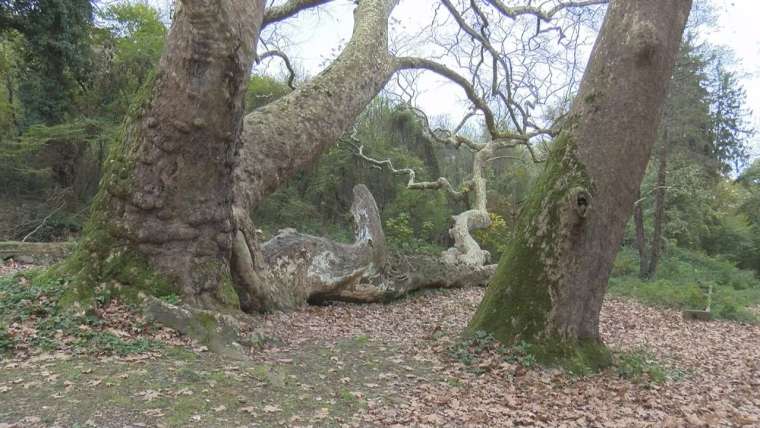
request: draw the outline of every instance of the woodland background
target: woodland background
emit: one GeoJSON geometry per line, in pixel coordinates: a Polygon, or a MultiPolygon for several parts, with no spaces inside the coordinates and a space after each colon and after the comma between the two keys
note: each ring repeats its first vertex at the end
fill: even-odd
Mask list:
{"type": "MultiPolygon", "coordinates": [[[[53,241],[77,238],[99,180],[102,166],[135,93],[151,73],[161,53],[167,29],[165,16],[148,4],[121,2],[94,8],[88,0],[52,1],[49,6],[1,28],[0,40],[0,240],[53,241]]],[[[641,189],[636,216],[631,221],[609,285],[614,293],[632,295],[652,303],[684,308],[704,307],[708,288],[714,287],[714,309],[719,317],[740,320],[755,319],[746,307],[760,301],[760,159],[750,160],[746,143],[755,131],[748,126],[745,94],[735,73],[726,66],[735,60],[730,50],[697,42],[698,24],[691,24],[680,51],[657,144],[641,189]]],[[[395,251],[437,253],[450,246],[448,231],[451,216],[467,208],[468,201],[450,199],[444,192],[408,190],[404,179],[363,161],[349,142],[342,142],[273,196],[252,215],[266,237],[285,227],[346,241],[351,239],[349,211],[354,184],[366,183],[378,202],[389,243],[395,251]]],[[[425,135],[413,114],[387,94],[372,102],[356,128],[366,154],[376,159],[390,159],[395,166],[413,168],[422,179],[447,177],[455,187],[463,186],[472,169],[472,152],[438,145],[425,135]]],[[[487,168],[490,228],[475,232],[480,243],[496,261],[509,241],[519,208],[543,164],[532,161],[523,148],[503,149],[487,168]]],[[[253,76],[249,83],[246,105],[248,112],[289,92],[285,76],[253,76]]],[[[470,127],[466,133],[475,140],[485,140],[484,130],[470,127]]],[[[447,118],[432,118],[442,124],[447,118]]]]}

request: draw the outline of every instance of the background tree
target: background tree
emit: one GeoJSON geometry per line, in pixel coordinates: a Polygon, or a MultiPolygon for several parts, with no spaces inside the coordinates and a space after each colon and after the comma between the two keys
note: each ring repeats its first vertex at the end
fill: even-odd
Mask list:
{"type": "Polygon", "coordinates": [[[726,88],[716,83],[720,81],[711,71],[714,67],[719,67],[725,55],[707,45],[695,46],[693,36],[688,36],[683,44],[674,71],[665,108],[664,117],[658,135],[658,148],[651,162],[650,173],[642,183],[641,196],[637,203],[634,219],[641,266],[639,275],[643,278],[654,278],[667,238],[675,239],[680,245],[705,248],[702,238],[712,234],[709,226],[721,221],[717,213],[721,208],[715,203],[722,177],[746,160],[746,141],[751,132],[743,125],[744,107],[741,87],[734,87],[730,90],[735,96],[730,104],[727,100],[726,88]],[[651,208],[653,213],[651,219],[651,240],[646,250],[644,211],[651,208]]]}
{"type": "Polygon", "coordinates": [[[88,39],[94,12],[90,0],[3,0],[0,4],[0,28],[6,31],[13,29],[24,37],[23,66],[25,77],[19,88],[19,95],[24,111],[24,122],[27,126],[34,123],[57,124],[64,120],[71,104],[70,99],[75,93],[86,89],[88,64],[90,57],[88,39]]]}
{"type": "MultiPolygon", "coordinates": [[[[54,124],[30,124],[23,120],[25,108],[17,95],[22,84],[37,82],[39,76],[25,71],[26,57],[40,63],[49,52],[31,53],[25,38],[13,29],[2,33],[5,70],[2,87],[7,95],[7,117],[0,140],[0,159],[4,185],[0,190],[8,206],[0,206],[0,234],[4,239],[35,240],[65,239],[79,232],[90,201],[96,190],[104,158],[129,106],[134,93],[151,73],[161,51],[166,30],[154,9],[140,3],[113,5],[100,10],[97,28],[93,23],[87,30],[87,47],[82,50],[89,57],[81,74],[87,77],[86,87],[67,92],[62,86],[55,93],[64,97],[59,105],[67,113],[64,121],[54,124]]],[[[72,78],[71,72],[65,70],[67,80],[72,78]]]]}

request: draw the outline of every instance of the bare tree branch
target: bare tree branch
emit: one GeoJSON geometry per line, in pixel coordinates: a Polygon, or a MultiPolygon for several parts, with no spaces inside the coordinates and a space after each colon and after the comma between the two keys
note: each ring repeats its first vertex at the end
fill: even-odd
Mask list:
{"type": "Polygon", "coordinates": [[[578,1],[562,2],[551,9],[547,11],[531,6],[521,6],[509,7],[500,0],[485,0],[504,15],[515,20],[518,16],[525,15],[532,15],[546,22],[550,21],[556,14],[565,9],[607,4],[610,0],[596,0],[578,1]]]}
{"type": "MultiPolygon", "coordinates": [[[[408,175],[407,188],[411,190],[445,190],[456,199],[461,199],[465,196],[466,192],[458,191],[452,186],[449,180],[444,177],[440,177],[434,181],[416,182],[416,172],[410,168],[406,168],[396,169],[390,159],[380,160],[370,157],[364,154],[364,145],[354,145],[356,148],[354,155],[369,163],[382,169],[385,168],[395,175],[408,175]]],[[[357,142],[359,141],[352,137],[353,141],[357,142]]]]}
{"type": "Polygon", "coordinates": [[[262,29],[270,24],[282,21],[295,15],[302,11],[328,3],[333,0],[290,0],[281,5],[268,8],[265,12],[262,29]]]}
{"type": "Polygon", "coordinates": [[[287,55],[281,51],[277,50],[270,50],[261,54],[257,56],[256,62],[259,63],[263,60],[267,58],[276,56],[282,60],[289,73],[288,81],[287,83],[290,88],[294,90],[296,89],[294,85],[295,76],[295,72],[289,59],[287,55]]]}
{"type": "Polygon", "coordinates": [[[523,118],[527,115],[518,104],[514,102],[511,87],[511,67],[504,55],[494,48],[488,39],[488,31],[487,33],[488,22],[483,12],[479,9],[474,1],[471,1],[471,6],[483,24],[479,33],[473,28],[467,24],[463,17],[449,0],[440,0],[455,20],[461,29],[482,45],[482,48],[488,51],[492,56],[494,63],[492,67],[492,84],[491,89],[493,93],[501,98],[508,110],[511,121],[518,131],[524,131],[521,122],[518,120],[515,108],[519,110],[523,118]],[[501,65],[507,76],[506,94],[499,90],[498,77],[498,65],[501,65]]]}
{"type": "Polygon", "coordinates": [[[488,105],[477,93],[475,89],[468,81],[468,80],[452,69],[442,64],[424,58],[408,57],[396,58],[396,65],[397,69],[424,69],[435,73],[448,79],[462,88],[470,101],[479,110],[483,113],[486,126],[492,138],[500,147],[513,146],[520,144],[527,144],[531,138],[541,135],[554,135],[557,130],[540,128],[534,131],[522,133],[501,130],[497,128],[494,114],[488,105]]]}

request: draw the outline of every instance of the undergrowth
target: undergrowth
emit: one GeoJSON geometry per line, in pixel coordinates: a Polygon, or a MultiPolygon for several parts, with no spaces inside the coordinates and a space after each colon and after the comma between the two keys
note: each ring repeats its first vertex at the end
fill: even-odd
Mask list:
{"type": "Polygon", "coordinates": [[[638,276],[639,259],[634,249],[625,246],[617,256],[609,284],[609,292],[613,295],[632,297],[648,305],[681,309],[705,309],[708,298],[708,291],[712,285],[711,313],[716,318],[751,323],[759,322],[758,316],[749,308],[760,305],[760,279],[751,271],[738,269],[731,262],[681,248],[672,248],[663,258],[658,268],[656,278],[647,281],[641,280],[638,276]]]}
{"type": "Polygon", "coordinates": [[[106,290],[96,290],[95,298],[96,306],[85,312],[78,312],[60,309],[58,302],[67,287],[63,280],[47,278],[38,271],[30,271],[15,276],[0,278],[0,353],[32,351],[36,349],[45,351],[60,350],[82,353],[112,354],[121,355],[144,352],[158,347],[160,343],[140,337],[135,337],[130,333],[141,333],[149,328],[130,314],[130,309],[125,306],[121,310],[124,314],[112,314],[118,329],[114,329],[103,316],[103,309],[115,302],[106,290]],[[119,332],[126,337],[120,337],[113,332],[119,332]]]}
{"type": "Polygon", "coordinates": [[[482,364],[481,363],[486,355],[495,356],[500,360],[508,363],[519,364],[525,367],[533,367],[537,362],[535,357],[530,351],[530,345],[524,342],[508,347],[502,344],[490,334],[479,329],[470,336],[464,337],[459,340],[449,347],[448,352],[450,357],[458,361],[476,373],[480,374],[488,371],[489,366],[482,364]]]}
{"type": "Polygon", "coordinates": [[[668,380],[681,380],[687,375],[683,370],[669,367],[661,363],[650,351],[643,349],[637,350],[622,352],[615,354],[615,372],[622,378],[628,379],[636,383],[662,383],[668,380]]]}

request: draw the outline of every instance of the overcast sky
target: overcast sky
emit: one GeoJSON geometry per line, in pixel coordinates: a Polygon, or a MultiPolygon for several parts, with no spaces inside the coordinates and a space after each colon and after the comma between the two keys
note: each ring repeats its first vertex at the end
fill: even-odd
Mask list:
{"type": "MultiPolygon", "coordinates": [[[[700,36],[712,44],[729,47],[735,53],[736,64],[730,66],[739,74],[739,78],[747,93],[747,107],[752,110],[751,125],[760,130],[760,29],[757,22],[760,17],[760,0],[712,0],[717,13],[717,23],[706,26],[700,36]]],[[[293,42],[287,49],[294,61],[309,75],[314,75],[340,51],[335,47],[341,47],[350,37],[352,25],[354,2],[349,0],[340,0],[322,8],[319,14],[308,14],[282,28],[293,42]]],[[[457,87],[435,76],[425,76],[417,102],[431,115],[460,115],[467,105],[463,95],[457,87]]],[[[392,16],[400,21],[396,24],[412,30],[424,23],[430,23],[434,0],[402,0],[392,16]]],[[[760,157],[760,134],[756,134],[752,142],[752,157],[760,157]]]]}
{"type": "MultiPolygon", "coordinates": [[[[704,26],[701,36],[712,44],[728,47],[735,53],[736,63],[731,66],[738,74],[741,82],[747,93],[747,107],[752,111],[751,124],[760,131],[760,24],[760,0],[710,0],[717,13],[717,21],[712,25],[704,26]]],[[[353,0],[338,0],[319,8],[319,13],[307,13],[280,25],[278,31],[286,32],[291,43],[285,50],[300,69],[308,75],[315,75],[335,56],[351,35],[354,4],[353,0]]],[[[417,101],[431,116],[440,115],[459,116],[467,107],[467,102],[458,88],[442,79],[428,74],[422,80],[420,93],[417,101]]],[[[411,31],[431,21],[434,0],[402,0],[392,15],[397,21],[396,25],[411,31]]],[[[752,140],[752,157],[760,157],[760,132],[752,140]]],[[[172,0],[148,0],[165,8],[172,0]]]]}
{"type": "MultiPolygon", "coordinates": [[[[752,123],[755,128],[760,130],[760,28],[757,21],[760,16],[760,0],[714,0],[719,13],[718,22],[705,37],[713,44],[725,46],[731,48],[736,54],[737,63],[734,67],[747,93],[747,106],[753,111],[752,123]]],[[[760,157],[760,132],[753,138],[753,157],[760,157]]]]}

